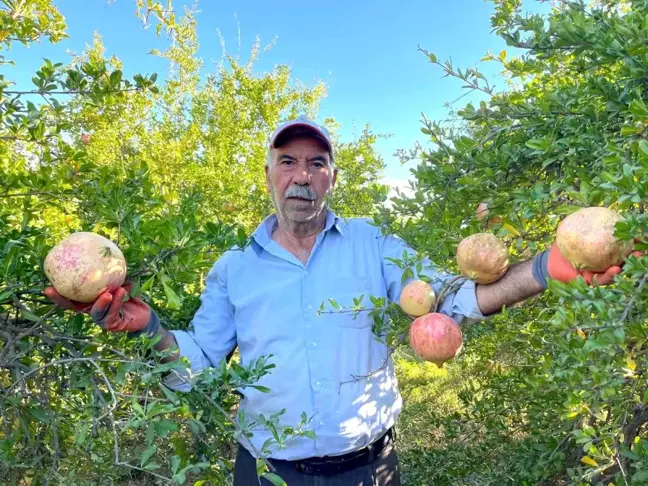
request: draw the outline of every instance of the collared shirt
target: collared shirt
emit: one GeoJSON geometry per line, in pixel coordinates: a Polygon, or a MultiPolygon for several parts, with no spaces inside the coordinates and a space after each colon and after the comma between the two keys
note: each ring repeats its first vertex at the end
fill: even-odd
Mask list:
{"type": "MultiPolygon", "coordinates": [[[[265,354],[276,367],[256,383],[270,389],[269,394],[247,387],[242,390],[241,408],[252,421],[261,413],[266,417],[286,409],[279,422],[283,426],[297,427],[303,412],[313,419],[310,426],[317,438],[300,437],[288,442],[285,448],[273,452],[270,457],[289,460],[326,455],[337,455],[360,449],[373,441],[395,424],[402,406],[393,364],[386,345],[380,342],[372,332],[373,318],[367,313],[317,313],[322,303],[331,311],[330,299],[349,309],[358,298],[366,309],[374,306],[368,296],[381,297],[397,302],[403,285],[401,279],[403,270],[389,259],[402,259],[404,251],[412,257],[416,253],[399,237],[384,234],[367,219],[341,219],[328,209],[325,229],[318,234],[308,261],[304,264],[271,238],[277,223],[276,215],[267,217],[254,233],[251,244],[243,250],[231,250],[223,254],[209,272],[199,308],[188,331],[173,331],[182,356],[189,360],[193,374],[209,366],[216,366],[238,345],[243,366],[265,354]],[[354,381],[354,377],[367,375],[383,367],[378,373],[354,381]]],[[[477,320],[484,319],[477,304],[474,282],[468,281],[444,300],[441,310],[460,323],[467,318],[477,320]]],[[[434,281],[433,287],[438,293],[443,281],[453,276],[438,271],[426,260],[428,267],[423,272],[434,281]]],[[[251,439],[258,451],[273,434],[259,426],[251,439]]],[[[191,388],[177,379],[167,381],[168,386],[185,392],[191,388]]],[[[245,439],[241,439],[242,445],[254,453],[245,439]]]]}

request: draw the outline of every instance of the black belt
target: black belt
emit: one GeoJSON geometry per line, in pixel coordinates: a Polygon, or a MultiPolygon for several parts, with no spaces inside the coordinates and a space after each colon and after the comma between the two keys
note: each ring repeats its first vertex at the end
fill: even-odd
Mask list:
{"type": "Polygon", "coordinates": [[[394,441],[394,433],[391,427],[385,434],[371,444],[357,451],[337,456],[328,456],[304,459],[292,461],[269,459],[272,464],[282,463],[293,467],[298,471],[304,474],[313,475],[330,476],[343,473],[359,467],[365,466],[370,464],[376,459],[386,446],[394,441]]]}

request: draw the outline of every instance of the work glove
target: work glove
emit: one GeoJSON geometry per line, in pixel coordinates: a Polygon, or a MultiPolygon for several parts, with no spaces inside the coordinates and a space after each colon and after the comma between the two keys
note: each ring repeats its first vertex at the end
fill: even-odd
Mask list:
{"type": "Polygon", "coordinates": [[[62,296],[52,287],[47,287],[43,293],[58,306],[75,312],[88,314],[97,325],[111,332],[128,332],[130,337],[136,337],[142,334],[146,334],[150,337],[156,334],[159,328],[159,317],[142,299],[130,297],[127,301],[123,300],[131,290],[133,284],[129,283],[112,291],[105,291],[92,303],[83,303],[71,300],[62,296]]]}
{"type": "MultiPolygon", "coordinates": [[[[537,281],[546,289],[548,285],[546,280],[550,278],[564,283],[568,283],[581,276],[588,285],[607,285],[614,281],[615,276],[621,273],[621,266],[612,266],[603,272],[593,272],[585,270],[578,270],[562,255],[557,245],[553,244],[549,250],[542,252],[534,257],[532,266],[533,274],[537,281]]],[[[639,251],[633,251],[630,256],[640,257],[644,254],[639,251]]]]}

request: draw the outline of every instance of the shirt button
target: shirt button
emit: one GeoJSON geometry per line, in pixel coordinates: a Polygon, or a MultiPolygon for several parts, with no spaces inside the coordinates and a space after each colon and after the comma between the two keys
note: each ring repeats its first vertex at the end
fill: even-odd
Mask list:
{"type": "Polygon", "coordinates": [[[313,308],[313,306],[312,305],[308,305],[307,308],[308,310],[312,310],[313,308]]]}
{"type": "Polygon", "coordinates": [[[322,386],[322,385],[321,381],[317,381],[315,384],[318,388],[322,386]]]}
{"type": "Polygon", "coordinates": [[[317,342],[312,342],[312,344],[311,344],[313,348],[316,348],[317,346],[317,342]]]}
{"type": "Polygon", "coordinates": [[[324,426],[325,424],[325,423],[323,420],[319,422],[319,424],[320,426],[324,426]]]}

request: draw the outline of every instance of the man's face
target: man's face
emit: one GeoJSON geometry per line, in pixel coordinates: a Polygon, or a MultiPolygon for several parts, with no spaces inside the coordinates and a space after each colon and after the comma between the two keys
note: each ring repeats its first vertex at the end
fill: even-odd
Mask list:
{"type": "Polygon", "coordinates": [[[272,167],[266,167],[266,176],[269,190],[272,196],[276,212],[288,220],[301,223],[309,221],[316,217],[326,206],[326,197],[335,185],[337,172],[331,165],[330,156],[323,142],[314,137],[302,137],[293,139],[284,145],[272,151],[272,167]]]}

